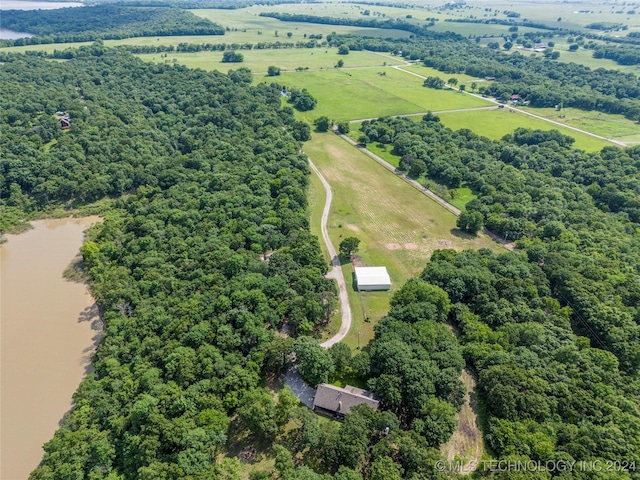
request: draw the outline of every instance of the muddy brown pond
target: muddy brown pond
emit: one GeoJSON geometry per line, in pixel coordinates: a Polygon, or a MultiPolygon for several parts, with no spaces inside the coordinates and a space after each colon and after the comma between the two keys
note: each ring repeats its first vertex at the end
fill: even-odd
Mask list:
{"type": "Polygon", "coordinates": [[[61,274],[79,252],[83,239],[83,230],[97,221],[99,217],[85,217],[35,221],[31,230],[19,235],[7,235],[8,242],[0,246],[0,476],[1,480],[25,480],[41,460],[43,453],[42,445],[52,437],[64,415],[71,407],[73,394],[83,377],[90,370],[90,358],[99,339],[100,324],[96,308],[86,285],[65,280],[61,274]]]}

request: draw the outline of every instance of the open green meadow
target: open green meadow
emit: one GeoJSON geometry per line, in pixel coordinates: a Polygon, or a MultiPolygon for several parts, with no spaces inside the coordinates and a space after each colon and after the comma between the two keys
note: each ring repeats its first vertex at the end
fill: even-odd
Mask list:
{"type": "MultiPolygon", "coordinates": [[[[336,135],[329,133],[322,134],[314,133],[312,140],[305,144],[304,151],[311,158],[332,187],[333,201],[327,229],[334,245],[349,236],[357,236],[361,241],[356,263],[366,266],[384,265],[388,268],[393,284],[391,292],[358,293],[350,289],[350,301],[354,316],[354,325],[345,341],[352,347],[357,346],[359,330],[361,346],[372,338],[374,324],[388,311],[388,303],[393,292],[407,280],[421,271],[434,250],[442,248],[502,248],[482,234],[476,237],[463,233],[456,229],[456,216],[413,188],[336,135]]],[[[348,284],[352,276],[352,266],[348,264],[342,267],[348,284]]],[[[314,195],[312,219],[316,218],[316,209],[321,209],[320,203],[314,195]]]]}
{"type": "MultiPolygon", "coordinates": [[[[318,100],[318,104],[313,111],[299,113],[300,118],[309,121],[324,115],[338,121],[440,110],[486,106],[486,102],[480,99],[448,90],[434,90],[423,87],[421,78],[393,68],[380,66],[380,68],[356,69],[351,70],[347,68],[284,74],[277,78],[278,82],[289,87],[305,88],[318,100]]],[[[272,77],[264,76],[259,81],[273,81],[272,77]]],[[[349,67],[349,56],[345,56],[345,67],[349,67]]]]}

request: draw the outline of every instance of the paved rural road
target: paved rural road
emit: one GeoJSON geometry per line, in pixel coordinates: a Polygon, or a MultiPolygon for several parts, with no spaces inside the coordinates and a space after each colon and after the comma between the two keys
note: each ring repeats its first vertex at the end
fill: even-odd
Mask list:
{"type": "Polygon", "coordinates": [[[320,344],[324,348],[328,348],[337,343],[343,340],[349,331],[351,324],[352,316],[348,298],[347,287],[342,270],[339,256],[337,254],[328,234],[327,225],[328,217],[332,199],[331,187],[314,163],[309,158],[309,165],[319,178],[323,184],[326,194],[326,198],[321,221],[321,232],[329,254],[331,258],[332,270],[325,276],[336,280],[338,285],[340,302],[341,316],[341,325],[339,331],[332,337],[320,344]]]}
{"type": "MultiPolygon", "coordinates": [[[[341,138],[360,150],[379,164],[399,177],[455,215],[459,216],[461,211],[418,182],[408,177],[392,165],[379,156],[367,149],[362,147],[346,135],[339,135],[341,138]]],[[[510,251],[516,247],[513,243],[505,241],[503,238],[484,228],[483,232],[495,241],[501,244],[510,251]]]]}

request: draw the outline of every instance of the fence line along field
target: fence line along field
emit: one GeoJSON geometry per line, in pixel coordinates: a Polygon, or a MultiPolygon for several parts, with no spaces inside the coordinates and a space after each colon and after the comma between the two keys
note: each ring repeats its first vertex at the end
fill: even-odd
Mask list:
{"type": "MultiPolygon", "coordinates": [[[[456,216],[413,188],[336,135],[314,133],[312,140],[305,144],[304,151],[313,161],[332,187],[333,199],[327,230],[335,246],[348,236],[356,236],[361,240],[358,262],[365,266],[386,265],[392,278],[392,292],[407,280],[421,271],[433,251],[437,249],[452,248],[459,250],[467,248],[502,248],[484,235],[472,236],[458,231],[456,227],[456,216]]],[[[362,311],[366,311],[371,323],[360,324],[360,341],[363,346],[373,335],[373,326],[378,319],[387,312],[391,292],[381,292],[359,296],[352,290],[350,302],[355,318],[363,318],[362,311]]],[[[356,346],[358,327],[354,327],[345,341],[351,346],[356,346]]],[[[348,284],[352,276],[351,265],[345,265],[343,269],[348,284]]],[[[322,208],[316,201],[317,208],[322,208]]]]}

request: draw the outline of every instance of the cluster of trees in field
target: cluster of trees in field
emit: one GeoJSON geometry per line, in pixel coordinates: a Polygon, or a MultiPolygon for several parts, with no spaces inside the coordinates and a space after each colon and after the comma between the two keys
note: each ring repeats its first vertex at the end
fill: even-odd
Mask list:
{"type": "Polygon", "coordinates": [[[430,35],[422,35],[413,39],[378,39],[353,36],[332,35],[327,37],[329,44],[335,46],[346,44],[350,50],[386,51],[401,54],[406,58],[423,61],[425,65],[450,74],[463,73],[478,78],[493,77],[497,80],[482,86],[480,92],[507,100],[511,94],[517,93],[533,107],[553,107],[561,103],[568,107],[622,114],[633,120],[640,120],[640,85],[635,74],[603,69],[592,70],[587,67],[573,63],[559,63],[546,58],[530,57],[518,54],[508,54],[495,50],[481,47],[456,35],[435,33],[430,35]]]}
{"type": "Polygon", "coordinates": [[[199,17],[188,11],[176,8],[152,8],[136,7],[113,4],[104,5],[46,10],[4,10],[0,21],[0,27],[33,34],[33,37],[2,41],[2,46],[36,45],[40,44],[91,41],[98,39],[117,39],[146,36],[191,35],[223,35],[225,31],[222,27],[205,18],[199,17]]]}
{"type": "MultiPolygon", "coordinates": [[[[116,48],[136,54],[169,53],[177,52],[192,53],[204,51],[251,50],[280,49],[305,48],[314,48],[325,46],[326,42],[318,43],[314,40],[309,41],[287,42],[262,42],[254,44],[250,43],[220,43],[216,44],[208,43],[203,43],[199,44],[183,42],[176,45],[118,45],[116,48]]],[[[43,50],[28,50],[24,53],[29,56],[36,56],[53,59],[70,59],[75,57],[78,52],[76,48],[66,48],[62,50],[54,49],[53,53],[43,50]]],[[[0,59],[6,53],[0,52],[0,59]]]]}
{"type": "Polygon", "coordinates": [[[401,157],[400,168],[415,177],[426,176],[450,187],[469,186],[478,196],[466,205],[467,212],[480,212],[488,229],[508,240],[517,241],[534,262],[542,264],[560,302],[571,307],[577,331],[591,339],[595,345],[611,351],[618,359],[623,372],[636,377],[640,368],[640,351],[637,347],[640,337],[638,298],[636,293],[640,284],[640,246],[636,232],[640,224],[640,192],[638,188],[640,177],[640,147],[627,148],[606,147],[599,153],[587,153],[569,148],[572,141],[556,131],[547,132],[518,129],[500,141],[490,141],[467,130],[451,131],[432,119],[417,123],[400,118],[364,122],[362,127],[366,140],[392,145],[394,153],[401,157]]]}

